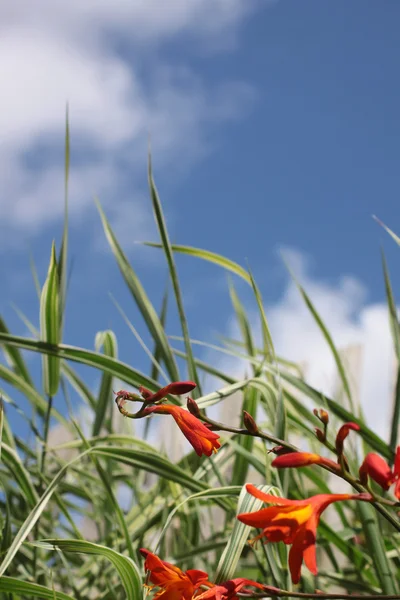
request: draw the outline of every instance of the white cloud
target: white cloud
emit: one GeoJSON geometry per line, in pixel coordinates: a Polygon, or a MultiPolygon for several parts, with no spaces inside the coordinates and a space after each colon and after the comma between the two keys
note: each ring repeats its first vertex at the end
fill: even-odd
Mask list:
{"type": "MultiPolygon", "coordinates": [[[[186,56],[181,56],[179,65],[167,64],[162,51],[166,42],[175,36],[185,35],[184,44],[189,50],[199,38],[205,48],[212,39],[221,39],[233,33],[243,17],[259,5],[259,0],[174,0],[166,4],[163,0],[98,0],[59,2],[53,0],[17,1],[0,5],[0,73],[2,77],[2,111],[0,115],[0,183],[3,193],[0,199],[0,217],[3,225],[33,233],[62,214],[62,193],[53,192],[63,185],[62,153],[65,104],[69,102],[73,148],[79,153],[79,166],[73,165],[71,183],[72,214],[82,214],[92,202],[93,187],[116,207],[115,190],[126,175],[122,166],[132,165],[131,177],[143,178],[148,133],[152,133],[152,143],[158,166],[195,159],[207,149],[205,127],[220,121],[240,117],[252,96],[252,91],[244,82],[224,81],[210,88],[185,64],[186,56]]],[[[139,220],[142,228],[146,216],[143,212],[139,220]]],[[[134,205],[140,213],[140,202],[134,205]]]]}
{"type": "MultiPolygon", "coordinates": [[[[334,284],[321,281],[311,275],[309,262],[300,252],[285,249],[285,258],[308,294],[332,336],[336,347],[351,359],[349,375],[350,382],[354,385],[368,423],[377,432],[387,438],[391,414],[395,368],[393,346],[389,326],[387,308],[384,303],[368,304],[367,299],[367,290],[357,279],[344,275],[334,284]]],[[[278,303],[265,307],[277,353],[287,359],[300,363],[305,367],[305,375],[308,382],[328,395],[333,395],[338,382],[337,374],[333,358],[328,346],[292,280],[288,280],[285,290],[278,303]]],[[[244,364],[237,361],[224,359],[219,365],[221,369],[244,373],[244,364]]],[[[229,336],[238,338],[237,326],[232,322],[229,327],[229,336]]],[[[258,319],[254,313],[251,318],[256,331],[258,319]]]]}

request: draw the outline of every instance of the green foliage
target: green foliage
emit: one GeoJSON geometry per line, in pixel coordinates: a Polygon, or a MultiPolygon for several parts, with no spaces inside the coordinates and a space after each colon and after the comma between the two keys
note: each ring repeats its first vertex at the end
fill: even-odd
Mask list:
{"type": "MultiPolygon", "coordinates": [[[[328,398],[305,382],[300,366],[276,355],[260,290],[249,270],[211,251],[171,244],[153,175],[149,165],[150,195],[161,242],[147,244],[163,249],[180,322],[184,351],[174,349],[165,330],[167,315],[167,291],[159,316],[98,203],[103,229],[118,267],[152,341],[153,360],[148,374],[119,360],[117,335],[108,329],[96,335],[94,350],[61,343],[67,294],[69,129],[67,116],[65,158],[65,221],[59,256],[52,245],[49,269],[40,297],[40,332],[23,317],[33,337],[14,336],[0,316],[0,345],[5,360],[0,364],[0,378],[32,407],[32,418],[27,417],[34,443],[29,444],[10,427],[7,411],[0,410],[1,465],[0,472],[1,545],[0,591],[7,600],[23,598],[84,599],[94,598],[141,598],[145,576],[139,548],[146,547],[183,569],[205,569],[215,583],[241,576],[290,590],[286,546],[274,544],[252,548],[246,543],[251,529],[237,520],[235,515],[262,507],[262,502],[249,495],[243,486],[247,481],[274,495],[300,499],[314,494],[334,492],[337,480],[317,466],[282,472],[272,468],[270,450],[276,440],[296,444],[305,450],[323,452],[313,430],[319,423],[312,409],[322,407],[330,412],[333,429],[343,421],[358,422],[365,452],[378,452],[392,465],[398,438],[400,395],[398,383],[388,443],[366,426],[360,414],[344,407],[338,398],[328,398]],[[222,446],[217,454],[199,460],[193,450],[174,461],[167,449],[154,448],[147,440],[149,419],[145,426],[145,439],[121,428],[123,418],[116,410],[112,392],[115,379],[123,380],[135,392],[141,385],[154,392],[159,388],[158,379],[164,370],[172,382],[180,379],[177,359],[185,364],[189,377],[198,383],[206,374],[222,381],[221,387],[204,395],[198,386],[196,401],[200,409],[231,402],[234,393],[242,396],[233,427],[220,432],[222,446]],[[174,255],[180,253],[204,260],[247,282],[260,320],[261,341],[232,282],[228,290],[243,339],[225,340],[218,346],[190,339],[174,255]],[[196,356],[195,349],[211,346],[222,355],[239,358],[246,364],[246,375],[224,371],[196,356]],[[70,385],[79,395],[93,425],[86,434],[63,400],[70,385]],[[33,383],[38,379],[25,362],[22,350],[39,353],[42,358],[43,393],[33,383]],[[97,396],[75,370],[74,364],[91,366],[100,373],[100,387],[97,396]],[[262,438],[251,435],[244,427],[241,409],[248,411],[265,434],[262,438]],[[69,441],[49,446],[50,417],[54,427],[61,428],[69,441]],[[121,493],[131,498],[129,509],[122,509],[121,493]]],[[[299,591],[339,589],[345,593],[398,594],[400,573],[400,524],[391,506],[353,503],[332,505],[320,523],[318,543],[319,575],[315,579],[304,569],[299,591]]],[[[300,282],[298,288],[334,358],[340,380],[351,404],[348,374],[332,337],[300,282]]],[[[384,260],[385,286],[396,357],[400,360],[399,322],[387,267],[384,260]]],[[[356,472],[362,458],[349,444],[348,459],[357,491],[361,491],[356,472]]],[[[173,427],[181,435],[170,415],[161,415],[162,428],[173,427]]],[[[12,391],[2,396],[9,408],[16,406],[12,391]]],[[[139,335],[126,317],[127,330],[139,335]]]]}

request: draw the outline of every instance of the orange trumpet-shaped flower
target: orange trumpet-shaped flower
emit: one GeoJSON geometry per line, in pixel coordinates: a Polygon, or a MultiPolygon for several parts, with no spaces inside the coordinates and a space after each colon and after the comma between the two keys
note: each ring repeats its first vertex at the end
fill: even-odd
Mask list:
{"type": "Polygon", "coordinates": [[[394,463],[392,470],[388,463],[380,456],[374,453],[367,454],[359,470],[360,479],[363,484],[367,484],[367,476],[371,477],[380,487],[386,491],[395,483],[394,495],[400,500],[400,446],[398,446],[394,463]]]}
{"type": "Polygon", "coordinates": [[[161,414],[171,414],[184,435],[193,447],[198,456],[204,455],[208,456],[217,451],[220,446],[219,440],[219,436],[213,432],[195,416],[180,406],[163,404],[158,406],[146,408],[144,412],[146,414],[154,413],[161,414]]]}
{"type": "Polygon", "coordinates": [[[289,553],[289,567],[293,583],[298,583],[300,579],[302,560],[313,574],[317,574],[316,555],[316,538],[317,528],[321,514],[331,503],[343,500],[355,500],[372,501],[372,496],[368,494],[321,494],[299,501],[276,497],[261,491],[251,484],[247,484],[246,488],[249,493],[265,502],[276,505],[255,512],[239,514],[237,518],[245,524],[264,530],[254,541],[263,537],[270,542],[277,542],[281,541],[292,546],[289,553]]]}
{"type": "Polygon", "coordinates": [[[253,587],[270,592],[280,592],[277,588],[266,586],[254,581],[242,578],[238,578],[227,581],[217,585],[208,581],[208,573],[198,570],[189,570],[184,572],[173,564],[162,560],[156,555],[143,548],[139,550],[145,558],[145,569],[150,572],[149,580],[158,591],[154,597],[154,600],[238,600],[237,595],[240,592],[250,592],[247,587],[253,587]],[[201,590],[205,587],[211,588],[205,591],[201,590]]]}
{"type": "Polygon", "coordinates": [[[161,560],[158,556],[143,548],[139,550],[145,559],[144,567],[150,572],[149,580],[153,585],[152,587],[160,588],[154,597],[154,600],[192,600],[194,595],[201,586],[205,586],[209,587],[213,585],[208,580],[208,573],[198,570],[189,570],[185,572],[168,562],[161,560]]]}

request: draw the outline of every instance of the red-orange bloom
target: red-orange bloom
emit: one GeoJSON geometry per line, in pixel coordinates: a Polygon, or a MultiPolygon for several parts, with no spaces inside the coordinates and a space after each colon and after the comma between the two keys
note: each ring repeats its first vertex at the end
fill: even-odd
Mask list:
{"type": "Polygon", "coordinates": [[[337,463],[327,458],[322,457],[318,454],[303,452],[294,452],[292,453],[286,454],[279,456],[272,461],[272,466],[278,468],[294,468],[306,466],[313,464],[319,464],[327,467],[332,470],[336,471],[341,470],[337,463]]]}
{"type": "Polygon", "coordinates": [[[189,570],[185,572],[170,563],[161,560],[158,556],[143,548],[139,550],[145,558],[145,569],[150,572],[149,580],[153,585],[152,587],[160,588],[154,597],[154,600],[191,600],[196,592],[202,586],[209,586],[213,585],[208,580],[208,573],[198,570],[189,570]]]}
{"type": "Polygon", "coordinates": [[[247,587],[254,587],[270,593],[278,592],[281,590],[269,586],[265,586],[261,584],[251,580],[243,578],[236,578],[214,586],[199,595],[196,595],[194,600],[238,600],[237,593],[242,592],[252,593],[247,587]]]}
{"type": "Polygon", "coordinates": [[[299,501],[276,497],[261,491],[251,484],[247,484],[246,488],[249,493],[265,502],[275,504],[273,506],[250,513],[245,513],[238,515],[237,519],[246,524],[264,530],[254,541],[263,537],[270,542],[277,542],[281,541],[292,546],[289,553],[289,567],[293,583],[298,583],[300,579],[302,560],[313,574],[317,574],[316,555],[316,534],[321,514],[331,503],[343,500],[358,500],[371,501],[372,497],[368,494],[321,494],[299,501]]]}
{"type": "Polygon", "coordinates": [[[397,449],[394,465],[393,470],[394,476],[396,483],[394,491],[396,497],[400,502],[400,446],[398,446],[397,449]]]}
{"type": "Polygon", "coordinates": [[[213,432],[197,418],[189,412],[181,407],[174,405],[163,404],[158,406],[146,408],[144,413],[171,414],[184,435],[193,447],[198,456],[204,455],[208,456],[217,451],[220,446],[219,440],[219,436],[213,432]]]}
{"type": "Polygon", "coordinates": [[[367,454],[359,470],[360,479],[364,485],[367,483],[367,476],[371,477],[380,487],[386,491],[389,489],[392,484],[396,483],[394,491],[396,498],[400,500],[400,445],[397,449],[393,469],[391,469],[388,463],[380,456],[374,453],[367,454]]]}

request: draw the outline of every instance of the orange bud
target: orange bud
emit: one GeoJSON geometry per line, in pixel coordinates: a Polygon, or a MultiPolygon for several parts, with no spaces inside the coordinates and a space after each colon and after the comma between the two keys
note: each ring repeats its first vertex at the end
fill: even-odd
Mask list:
{"type": "Polygon", "coordinates": [[[341,426],[337,434],[336,439],[336,450],[339,457],[343,453],[344,441],[349,434],[350,430],[358,431],[360,430],[360,426],[352,421],[341,426]]]}
{"type": "Polygon", "coordinates": [[[243,420],[245,428],[251,433],[255,434],[259,431],[256,423],[254,419],[247,411],[243,411],[243,420]]]}
{"type": "Polygon", "coordinates": [[[279,456],[272,461],[272,466],[278,468],[294,468],[312,465],[313,464],[319,464],[325,466],[334,471],[338,471],[339,467],[334,461],[314,453],[302,452],[295,452],[279,456]]]}
{"type": "Polygon", "coordinates": [[[315,433],[318,440],[323,443],[326,439],[325,433],[319,428],[315,428],[315,433]]]}
{"type": "Polygon", "coordinates": [[[143,396],[148,404],[157,402],[161,400],[169,394],[174,395],[180,395],[185,394],[191,391],[196,387],[196,383],[189,381],[184,381],[182,382],[173,382],[162,388],[153,394],[148,395],[149,391],[145,388],[141,387],[140,389],[143,390],[144,394],[143,396]]]}
{"type": "Polygon", "coordinates": [[[320,419],[324,425],[328,425],[329,421],[329,414],[323,409],[321,409],[320,412],[320,419]]]}

